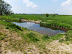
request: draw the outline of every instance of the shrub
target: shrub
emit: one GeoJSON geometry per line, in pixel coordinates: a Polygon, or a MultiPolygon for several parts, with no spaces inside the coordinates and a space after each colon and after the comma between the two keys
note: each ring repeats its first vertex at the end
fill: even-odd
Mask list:
{"type": "Polygon", "coordinates": [[[46,14],[46,17],[50,16],[48,15],[50,14],[46,14]]]}

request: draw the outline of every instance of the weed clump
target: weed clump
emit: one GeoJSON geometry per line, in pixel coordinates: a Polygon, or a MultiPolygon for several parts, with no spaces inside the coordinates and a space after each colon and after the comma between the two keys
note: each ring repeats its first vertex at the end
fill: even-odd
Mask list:
{"type": "Polygon", "coordinates": [[[35,37],[35,33],[34,35],[31,31],[31,33],[27,34],[27,36],[30,40],[31,41],[35,42],[40,41],[35,37]]]}
{"type": "Polygon", "coordinates": [[[46,40],[50,38],[50,36],[46,35],[45,35],[41,38],[44,40],[46,40]]]}
{"type": "Polygon", "coordinates": [[[23,36],[22,36],[25,41],[31,42],[35,42],[39,41],[39,40],[34,33],[31,32],[27,34],[23,36]]]}
{"type": "Polygon", "coordinates": [[[0,32],[0,35],[2,35],[2,32],[0,32]]]}
{"type": "Polygon", "coordinates": [[[66,37],[65,36],[66,41],[72,40],[72,30],[70,30],[69,32],[68,30],[66,37]]]}

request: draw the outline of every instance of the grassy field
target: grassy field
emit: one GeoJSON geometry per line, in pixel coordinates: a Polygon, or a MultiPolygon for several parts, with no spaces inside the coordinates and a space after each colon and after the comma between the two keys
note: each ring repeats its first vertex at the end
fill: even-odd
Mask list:
{"type": "Polygon", "coordinates": [[[0,20],[13,21],[18,21],[22,18],[29,20],[40,20],[44,17],[46,16],[44,15],[24,15],[20,14],[16,15],[18,14],[12,14],[14,15],[9,15],[5,16],[4,14],[4,16],[0,16],[0,20]]]}
{"type": "Polygon", "coordinates": [[[71,31],[72,27],[72,23],[71,22],[72,18],[71,14],[70,16],[66,15],[58,15],[54,16],[50,15],[51,16],[47,17],[44,15],[10,15],[6,16],[0,16],[0,50],[1,48],[0,53],[9,53],[9,52],[13,53],[17,53],[18,50],[19,54],[39,54],[37,53],[42,54],[49,54],[47,53],[52,54],[61,54],[59,53],[64,54],[71,54],[72,52],[71,52],[72,50],[72,45],[69,44],[72,44],[72,29],[71,31]],[[39,20],[43,21],[40,23],[44,26],[50,26],[59,27],[67,29],[69,29],[69,32],[68,30],[66,35],[62,34],[59,34],[51,37],[47,35],[40,34],[40,33],[29,30],[25,28],[20,27],[10,22],[12,21],[16,22],[14,21],[20,22],[18,21],[22,18],[29,20],[33,20],[37,21],[39,20]],[[5,20],[7,21],[2,21],[5,20]],[[70,48],[71,50],[69,50],[70,48]],[[66,50],[63,50],[64,49],[66,50]]]}
{"type": "Polygon", "coordinates": [[[72,29],[72,16],[70,15],[59,15],[55,16],[51,16],[47,17],[43,20],[41,21],[46,22],[42,24],[50,26],[61,27],[67,29],[72,29]]]}
{"type": "Polygon", "coordinates": [[[16,14],[14,15],[2,16],[0,16],[0,20],[13,21],[18,21],[16,22],[20,21],[21,17],[22,18],[29,20],[35,20],[33,21],[41,20],[42,21],[41,25],[46,26],[52,26],[59,27],[67,29],[72,29],[72,16],[70,15],[57,15],[55,16],[51,15],[48,17],[47,17],[44,15],[23,15],[17,14],[19,15],[16,14]],[[44,23],[43,24],[43,22],[44,22],[44,23]]]}

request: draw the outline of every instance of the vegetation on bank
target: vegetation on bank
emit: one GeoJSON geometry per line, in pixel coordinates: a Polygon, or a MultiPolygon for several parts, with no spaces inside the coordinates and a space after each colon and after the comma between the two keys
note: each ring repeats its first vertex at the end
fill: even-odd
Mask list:
{"type": "MultiPolygon", "coordinates": [[[[44,15],[9,15],[7,16],[0,16],[1,21],[0,22],[0,29],[4,29],[2,30],[6,29],[4,30],[9,30],[9,34],[8,32],[1,32],[0,30],[0,41],[4,41],[5,43],[9,42],[10,43],[5,45],[5,49],[10,49],[11,48],[18,51],[21,51],[25,53],[31,52],[29,51],[33,49],[32,47],[35,46],[35,49],[40,51],[37,52],[39,53],[43,53],[47,54],[51,52],[53,53],[55,52],[58,53],[60,52],[58,51],[59,52],[55,51],[52,52],[52,51],[53,50],[48,48],[47,50],[47,45],[51,47],[53,47],[49,44],[55,40],[56,40],[60,41],[57,43],[64,43],[68,44],[72,43],[72,33],[71,26],[72,28],[71,23],[71,18],[72,16],[63,16],[59,15],[53,16],[54,15],[49,15],[49,17],[47,17],[44,15]],[[70,29],[65,36],[65,34],[59,34],[51,37],[47,35],[40,34],[36,32],[28,30],[25,28],[20,27],[12,23],[11,22],[11,21],[15,21],[20,22],[18,21],[22,18],[29,20],[40,20],[44,23],[41,25],[45,26],[43,25],[48,26],[59,26],[60,24],[60,27],[68,29],[70,29]],[[39,17],[41,18],[36,18],[39,17]],[[18,36],[18,40],[17,38],[18,36]],[[8,47],[9,46],[11,47],[8,47]]],[[[0,44],[0,47],[2,47],[2,44],[0,44]]],[[[67,53],[69,52],[64,52],[67,53]]]]}
{"type": "Polygon", "coordinates": [[[55,15],[57,16],[52,17],[54,16],[45,17],[47,18],[43,19],[41,25],[45,26],[49,26],[58,27],[71,30],[72,28],[72,16],[70,15],[55,15]]]}
{"type": "MultiPolygon", "coordinates": [[[[35,34],[27,32],[30,34],[23,35],[25,36],[21,35],[25,40],[28,40],[24,38],[32,38],[31,39],[27,41],[35,41],[33,42],[43,40],[49,40],[47,41],[52,40],[59,40],[68,41],[72,40],[71,33],[72,35],[72,30],[70,30],[66,33],[68,34],[59,34],[51,37],[47,35],[44,35],[38,38],[36,38],[37,36],[35,34]],[[60,39],[64,36],[66,37],[64,39],[60,39]],[[26,36],[27,36],[28,37],[26,37],[26,36]]],[[[15,32],[22,31],[20,33],[24,30],[28,30],[25,28],[19,27],[19,26],[14,24],[10,22],[2,21],[0,21],[0,24],[5,26],[5,29],[8,29],[12,31],[17,31],[15,32]]],[[[0,32],[0,34],[1,34],[1,33],[0,32]]]]}
{"type": "Polygon", "coordinates": [[[34,50],[35,52],[35,49],[39,51],[34,53],[39,53],[39,54],[42,53],[48,54],[50,52],[47,50],[50,50],[46,48],[46,44],[48,44],[54,40],[58,40],[62,38],[64,36],[62,35],[58,35],[51,37],[50,37],[47,35],[40,34],[36,32],[25,29],[27,28],[22,28],[12,23],[4,21],[0,21],[0,40],[2,44],[0,44],[0,47],[4,47],[4,50],[3,51],[5,51],[4,53],[8,52],[6,51],[5,50],[11,50],[9,49],[14,50],[20,51],[24,53],[28,53],[28,52],[32,53],[34,52],[29,52],[32,50],[33,51],[34,50]],[[12,26],[13,26],[13,27],[12,28],[12,26]],[[35,48],[34,49],[34,47],[35,47],[35,48]]]}
{"type": "Polygon", "coordinates": [[[57,27],[63,28],[66,29],[72,29],[72,16],[70,15],[53,15],[55,14],[51,15],[47,15],[49,16],[47,18],[46,15],[28,15],[24,14],[26,15],[21,14],[23,15],[20,14],[16,15],[18,14],[15,14],[6,16],[4,15],[5,16],[0,16],[0,20],[2,20],[11,21],[9,22],[14,21],[19,22],[21,18],[27,19],[28,20],[32,20],[36,21],[41,20],[41,21],[40,25],[48,27],[48,26],[57,27]]]}
{"type": "Polygon", "coordinates": [[[69,44],[72,44],[72,16],[66,15],[59,15],[51,14],[53,15],[48,14],[44,15],[46,14],[29,14],[31,15],[27,14],[22,15],[24,14],[13,14],[11,10],[11,6],[2,0],[0,0],[0,54],[17,54],[15,53],[20,54],[72,54],[72,45],[69,44]],[[29,30],[25,28],[20,27],[10,22],[13,22],[11,21],[16,22],[20,22],[21,19],[25,19],[30,20],[39,21],[39,20],[41,21],[40,25],[47,27],[49,26],[52,27],[59,27],[64,29],[68,29],[70,31],[67,31],[67,34],[58,34],[54,36],[51,37],[51,36],[41,34],[37,32],[29,30]],[[10,15],[11,14],[13,15],[10,15]]]}
{"type": "Polygon", "coordinates": [[[46,16],[44,15],[28,15],[24,14],[26,15],[20,14],[11,14],[13,15],[8,15],[0,16],[0,20],[2,20],[11,21],[9,22],[14,21],[19,22],[21,18],[23,18],[29,20],[34,20],[35,21],[40,20],[46,16]]]}

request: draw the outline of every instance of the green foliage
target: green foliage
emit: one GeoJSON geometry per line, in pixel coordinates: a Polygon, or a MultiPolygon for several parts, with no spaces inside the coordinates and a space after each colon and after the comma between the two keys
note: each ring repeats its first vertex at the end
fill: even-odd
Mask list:
{"type": "Polygon", "coordinates": [[[22,31],[21,27],[18,26],[12,23],[4,21],[0,21],[0,24],[2,24],[6,26],[6,29],[9,29],[17,31],[17,30],[21,30],[22,31]]]}
{"type": "Polygon", "coordinates": [[[24,54],[27,54],[27,52],[24,52],[24,54]]]}
{"type": "Polygon", "coordinates": [[[66,29],[72,29],[72,16],[70,15],[71,16],[65,15],[56,15],[58,16],[54,16],[54,18],[51,16],[48,17],[44,19],[42,23],[40,24],[43,26],[49,27],[48,26],[54,27],[58,27],[66,29]],[[43,22],[44,22],[44,23],[43,24],[43,22]]]}
{"type": "Polygon", "coordinates": [[[59,42],[61,42],[66,41],[64,39],[60,39],[59,42]]]}
{"type": "Polygon", "coordinates": [[[34,21],[39,20],[40,20],[44,17],[46,16],[44,15],[35,15],[37,14],[33,15],[24,15],[20,14],[16,15],[18,14],[12,14],[14,15],[9,15],[5,16],[7,15],[1,16],[0,15],[0,20],[3,20],[11,22],[11,21],[18,22],[22,19],[20,18],[23,18],[29,20],[36,20],[34,21]]]}
{"type": "Polygon", "coordinates": [[[25,35],[21,34],[24,40],[30,42],[35,42],[39,41],[39,40],[34,33],[31,32],[25,35]]]}
{"type": "Polygon", "coordinates": [[[6,35],[1,33],[0,31],[0,40],[4,40],[6,37],[6,35]]]}
{"type": "Polygon", "coordinates": [[[26,35],[30,40],[31,41],[35,42],[40,41],[36,38],[35,34],[31,33],[30,33],[26,35]]]}
{"type": "Polygon", "coordinates": [[[5,15],[11,14],[11,6],[2,0],[0,0],[0,15],[2,15],[7,14],[5,15]]]}
{"type": "Polygon", "coordinates": [[[57,15],[56,14],[52,14],[53,17],[57,15]]]}
{"type": "Polygon", "coordinates": [[[48,15],[50,14],[46,14],[46,17],[50,16],[48,15]]]}
{"type": "Polygon", "coordinates": [[[49,37],[51,36],[45,35],[41,38],[44,40],[47,40],[51,38],[49,37]]]}
{"type": "Polygon", "coordinates": [[[66,41],[72,40],[72,30],[70,30],[69,32],[68,30],[66,37],[65,36],[66,41]]]}
{"type": "Polygon", "coordinates": [[[57,34],[59,35],[52,36],[51,39],[56,40],[58,40],[62,38],[64,36],[61,34],[57,34]]]}
{"type": "MultiPolygon", "coordinates": [[[[48,27],[46,26],[57,27],[65,29],[72,29],[72,16],[70,15],[58,15],[54,16],[54,19],[52,15],[49,16],[44,19],[41,19],[47,15],[24,15],[18,14],[20,15],[14,14],[12,15],[4,16],[0,16],[0,20],[6,20],[4,21],[0,21],[0,24],[2,24],[6,26],[6,29],[19,30],[23,31],[22,30],[21,27],[18,26],[12,23],[9,23],[12,21],[18,21],[22,18],[29,20],[40,20],[43,21],[39,24],[43,26],[44,26],[48,27]],[[6,21],[10,21],[10,22],[6,22],[6,21]]],[[[39,38],[36,38],[34,34],[31,33],[23,36],[24,38],[25,39],[31,41],[34,39],[36,39],[33,41],[37,41],[35,40],[39,38]]],[[[58,35],[51,37],[47,36],[41,37],[44,39],[51,39],[56,40],[60,39],[63,35],[58,35]]],[[[69,31],[66,37],[65,36],[66,40],[71,40],[72,36],[71,32],[72,34],[71,30],[70,33],[69,31]]],[[[64,40],[59,40],[62,41],[64,40]]]]}
{"type": "Polygon", "coordinates": [[[6,29],[9,29],[8,25],[7,27],[6,25],[6,29]]]}
{"type": "Polygon", "coordinates": [[[0,35],[0,40],[4,40],[5,37],[1,36],[0,35]]]}
{"type": "Polygon", "coordinates": [[[39,47],[43,48],[44,50],[46,46],[42,44],[39,44],[39,47]]]}
{"type": "Polygon", "coordinates": [[[0,35],[2,35],[2,32],[0,32],[0,35]]]}

